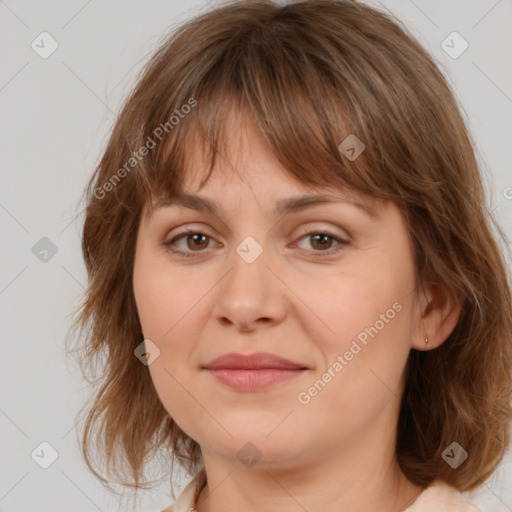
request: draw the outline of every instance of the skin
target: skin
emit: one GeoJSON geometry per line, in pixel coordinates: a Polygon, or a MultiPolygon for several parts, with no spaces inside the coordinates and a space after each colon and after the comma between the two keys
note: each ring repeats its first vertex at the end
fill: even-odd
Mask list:
{"type": "MultiPolygon", "coordinates": [[[[452,295],[440,285],[426,285],[421,295],[415,281],[412,246],[401,212],[390,201],[374,201],[376,220],[346,200],[347,192],[328,187],[318,190],[336,197],[336,203],[319,205],[280,217],[272,216],[272,208],[279,199],[311,193],[310,188],[287,174],[247,115],[245,125],[239,126],[240,115],[228,119],[229,154],[202,189],[198,189],[200,175],[187,174],[186,191],[219,201],[219,216],[174,205],[158,209],[149,217],[143,216],[137,238],[133,280],[135,298],[144,336],[158,346],[161,354],[148,367],[160,400],[178,426],[200,444],[208,481],[197,506],[198,512],[340,510],[355,512],[372,510],[397,511],[409,507],[423,489],[408,481],[395,460],[396,425],[404,382],[404,370],[410,349],[424,350],[439,347],[456,325],[460,312],[452,295]],[[302,363],[310,369],[296,378],[260,392],[240,392],[222,386],[201,366],[219,355],[234,351],[246,353],[265,351],[302,363]],[[319,379],[365,328],[373,325],[397,302],[403,307],[364,346],[308,404],[299,403],[298,396],[319,379]],[[187,228],[209,237],[197,249],[191,236],[175,241],[174,248],[193,254],[191,258],[173,254],[165,244],[187,228]],[[235,250],[247,236],[252,236],[264,250],[250,265],[235,250]],[[250,441],[262,457],[249,468],[236,453],[250,441]],[[317,242],[314,235],[326,231],[350,243],[328,257],[313,257],[339,247],[335,239],[317,242]]],[[[204,168],[200,153],[194,153],[194,169],[204,168]]]]}

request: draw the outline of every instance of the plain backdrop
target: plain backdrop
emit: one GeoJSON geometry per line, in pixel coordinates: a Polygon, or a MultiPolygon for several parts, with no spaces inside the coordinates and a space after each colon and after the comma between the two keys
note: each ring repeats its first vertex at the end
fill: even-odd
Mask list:
{"type": "MultiPolygon", "coordinates": [[[[100,485],[86,467],[78,450],[75,415],[90,393],[73,363],[65,362],[64,339],[69,326],[70,313],[84,291],[86,277],[80,249],[80,235],[83,219],[78,202],[86,182],[104,149],[121,103],[133,86],[136,75],[164,36],[190,17],[216,5],[213,0],[148,1],[78,0],[56,1],[0,0],[0,142],[1,146],[0,219],[1,230],[0,309],[1,346],[0,397],[0,511],[120,511],[119,500],[100,485]],[[59,47],[46,59],[40,54],[51,50],[53,44],[59,47]],[[45,470],[41,466],[53,459],[57,459],[45,470]]],[[[512,146],[512,72],[510,56],[512,48],[512,0],[385,0],[367,3],[394,13],[433,55],[456,93],[475,142],[490,206],[509,239],[512,229],[512,182],[510,151],[512,146]],[[467,43],[468,48],[454,59],[467,43]]],[[[497,471],[473,497],[485,512],[512,512],[512,458],[509,453],[497,471]]],[[[166,483],[151,492],[143,493],[137,511],[158,511],[172,502],[166,483]]],[[[188,480],[178,475],[177,480],[182,489],[188,480]]]]}

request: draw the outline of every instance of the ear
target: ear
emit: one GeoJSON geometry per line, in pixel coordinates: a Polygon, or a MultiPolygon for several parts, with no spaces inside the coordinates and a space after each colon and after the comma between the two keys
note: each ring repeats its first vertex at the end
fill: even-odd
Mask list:
{"type": "Polygon", "coordinates": [[[460,317],[462,301],[446,284],[432,284],[424,285],[420,292],[419,302],[420,306],[420,316],[417,331],[411,342],[412,348],[419,350],[428,350],[436,348],[444,342],[454,330],[460,317]],[[428,343],[425,343],[425,338],[428,338],[428,343]]]}

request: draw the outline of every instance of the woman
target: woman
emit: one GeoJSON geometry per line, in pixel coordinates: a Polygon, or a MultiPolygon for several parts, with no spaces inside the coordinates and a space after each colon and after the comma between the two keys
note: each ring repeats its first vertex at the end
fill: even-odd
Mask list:
{"type": "Polygon", "coordinates": [[[153,56],[120,115],[102,159],[89,184],[82,246],[90,281],[75,324],[85,331],[84,368],[104,354],[96,395],[86,417],[82,448],[88,465],[105,484],[108,478],[136,489],[145,488],[144,468],[157,454],[169,469],[175,460],[194,477],[170,511],[332,510],[365,511],[479,510],[460,493],[480,486],[497,466],[507,448],[510,421],[512,304],[504,259],[491,232],[491,224],[472,143],[450,88],[428,54],[395,20],[365,5],[351,0],[318,0],[279,5],[269,1],[232,2],[185,23],[153,56]],[[106,477],[95,470],[106,463],[106,477]]]}

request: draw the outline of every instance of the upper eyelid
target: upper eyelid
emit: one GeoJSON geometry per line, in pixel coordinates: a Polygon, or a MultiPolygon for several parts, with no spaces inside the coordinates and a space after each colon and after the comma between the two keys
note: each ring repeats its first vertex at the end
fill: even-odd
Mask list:
{"type": "MultiPolygon", "coordinates": [[[[304,226],[302,225],[298,228],[300,231],[299,237],[314,233],[328,232],[333,236],[343,239],[350,239],[351,236],[347,230],[338,226],[332,227],[324,227],[304,226]],[[344,232],[340,234],[335,232],[335,231],[340,229],[344,232]]],[[[202,227],[189,227],[191,224],[186,224],[180,228],[174,228],[178,231],[172,235],[166,236],[170,241],[179,236],[183,236],[187,234],[196,234],[198,233],[206,235],[210,238],[215,238],[215,235],[208,234],[209,229],[213,229],[214,228],[205,229],[202,227]]],[[[311,221],[320,223],[325,221],[311,221]]],[[[175,231],[174,229],[170,231],[175,231]]],[[[230,229],[230,234],[232,233],[230,229]]]]}

